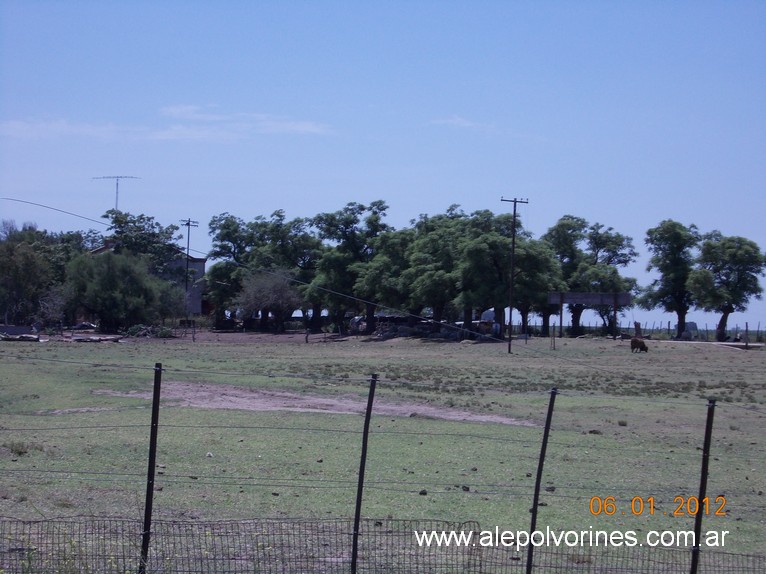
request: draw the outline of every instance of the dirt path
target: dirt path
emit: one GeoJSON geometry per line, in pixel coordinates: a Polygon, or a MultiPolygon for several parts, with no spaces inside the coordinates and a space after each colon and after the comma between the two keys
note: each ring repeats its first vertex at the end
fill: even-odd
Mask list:
{"type": "MultiPolygon", "coordinates": [[[[163,382],[162,391],[163,402],[178,406],[211,409],[227,409],[257,411],[279,411],[342,414],[364,414],[367,402],[352,396],[323,397],[279,391],[271,391],[226,385],[169,381],[163,382]]],[[[422,404],[400,404],[377,400],[374,405],[373,414],[378,415],[405,417],[418,417],[457,421],[489,423],[523,426],[535,426],[530,422],[493,414],[484,415],[461,410],[422,404]]],[[[95,391],[98,393],[113,396],[151,400],[151,391],[124,393],[113,391],[95,391]]]]}

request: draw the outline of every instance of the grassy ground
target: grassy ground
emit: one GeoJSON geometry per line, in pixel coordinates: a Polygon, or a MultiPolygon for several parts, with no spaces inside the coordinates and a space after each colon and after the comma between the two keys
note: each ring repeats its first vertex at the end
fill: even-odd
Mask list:
{"type": "MultiPolygon", "coordinates": [[[[396,339],[377,343],[354,338],[338,341],[317,336],[307,345],[301,336],[274,338],[257,335],[205,334],[197,339],[144,340],[91,344],[54,340],[43,343],[5,343],[0,346],[0,515],[29,519],[82,514],[141,517],[143,512],[150,411],[145,394],[151,388],[156,361],[163,364],[163,382],[181,381],[285,391],[312,397],[351,397],[365,402],[370,372],[379,374],[377,404],[423,405],[510,417],[526,422],[527,426],[448,421],[414,416],[374,416],[372,420],[363,515],[376,517],[478,520],[484,528],[527,529],[542,432],[551,387],[559,389],[545,468],[538,526],[579,530],[593,528],[642,531],[692,528],[693,519],[679,502],[697,494],[708,397],[717,398],[708,491],[711,500],[702,530],[730,530],[725,550],[760,553],[766,533],[766,447],[766,352],[740,351],[709,344],[650,342],[650,353],[630,354],[629,343],[604,339],[557,340],[555,351],[548,340],[515,341],[510,356],[505,344],[464,344],[396,339]],[[615,496],[614,515],[592,514],[591,499],[615,496]],[[725,516],[714,515],[725,499],[725,516]],[[649,515],[649,498],[656,511],[649,515]]],[[[353,516],[363,419],[357,414],[293,413],[191,408],[167,401],[161,411],[155,515],[164,518],[217,519],[264,517],[344,517],[353,516]]]]}

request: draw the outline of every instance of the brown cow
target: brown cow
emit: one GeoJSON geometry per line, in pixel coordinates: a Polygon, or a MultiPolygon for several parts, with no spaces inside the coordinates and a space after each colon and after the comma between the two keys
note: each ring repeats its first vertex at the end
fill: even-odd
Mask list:
{"type": "Polygon", "coordinates": [[[635,337],[631,339],[631,352],[639,352],[643,351],[648,353],[648,348],[643,339],[637,338],[635,337]]]}

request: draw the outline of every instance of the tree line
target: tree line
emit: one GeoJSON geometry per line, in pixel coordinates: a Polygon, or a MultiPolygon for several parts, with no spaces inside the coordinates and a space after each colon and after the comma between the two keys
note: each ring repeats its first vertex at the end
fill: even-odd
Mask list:
{"type": "MultiPolygon", "coordinates": [[[[516,236],[512,307],[520,314],[522,332],[527,332],[530,316],[540,316],[544,335],[559,307],[548,303],[548,292],[632,292],[635,304],[646,309],[659,309],[677,315],[677,337],[686,330],[686,315],[692,308],[720,314],[716,337],[724,339],[729,314],[745,311],[750,300],[763,294],[759,279],[766,269],[766,256],[754,241],[713,231],[702,234],[696,227],[667,219],[647,231],[644,241],[650,255],[648,269],[658,277],[644,287],[623,271],[639,257],[632,239],[603,224],[566,214],[538,239],[524,229],[522,219],[482,210],[467,214],[457,204],[438,215],[421,215],[399,230],[385,223],[387,204],[380,199],[367,205],[353,202],[336,211],[288,220],[282,210],[247,221],[226,212],[211,218],[208,227],[213,246],[207,256],[214,261],[204,277],[205,293],[217,325],[235,315],[262,330],[281,330],[297,308],[303,310],[307,328],[320,330],[323,312],[333,326],[342,330],[349,316],[362,315],[368,332],[373,332],[380,314],[430,318],[432,325],[460,322],[467,328],[487,309],[494,309],[496,317],[503,317],[510,298],[511,237],[516,236]]],[[[150,217],[111,210],[103,216],[111,222],[106,233],[86,232],[48,233],[28,224],[18,229],[13,222],[4,221],[0,233],[0,306],[6,323],[67,322],[93,315],[103,331],[116,331],[137,323],[151,323],[183,315],[185,273],[178,225],[163,226],[150,217]]],[[[571,335],[581,333],[581,316],[587,308],[597,312],[606,331],[614,329],[612,308],[570,303],[571,335]]]]}
{"type": "Polygon", "coordinates": [[[24,224],[20,229],[13,221],[5,220],[0,223],[0,309],[4,324],[31,325],[55,329],[65,325],[73,325],[82,319],[96,319],[102,332],[117,332],[138,323],[150,324],[184,314],[185,295],[181,287],[183,278],[182,252],[176,243],[181,237],[176,234],[178,227],[173,225],[165,227],[144,215],[135,216],[111,209],[103,216],[111,222],[105,235],[93,230],[54,233],[39,229],[33,224],[24,224]]]}

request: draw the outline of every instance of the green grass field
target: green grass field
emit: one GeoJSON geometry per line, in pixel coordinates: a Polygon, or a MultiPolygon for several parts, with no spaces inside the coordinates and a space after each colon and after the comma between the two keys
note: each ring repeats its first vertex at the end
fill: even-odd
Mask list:
{"type": "Polygon", "coordinates": [[[37,343],[0,343],[0,516],[28,519],[89,515],[141,518],[143,513],[154,363],[163,364],[163,388],[169,389],[161,410],[154,510],[159,519],[229,519],[263,517],[353,517],[363,420],[359,413],[256,410],[262,393],[286,393],[295,404],[365,404],[370,373],[380,375],[369,444],[363,512],[367,517],[414,519],[477,520],[483,528],[528,529],[534,483],[550,388],[558,388],[537,526],[565,529],[655,530],[692,528],[693,518],[680,502],[697,495],[708,397],[717,398],[708,489],[711,500],[702,530],[729,530],[726,551],[760,553],[766,536],[766,352],[742,351],[710,344],[650,342],[650,353],[631,354],[628,342],[601,339],[557,340],[555,351],[546,338],[515,342],[510,356],[504,343],[467,344],[398,339],[384,341],[316,339],[305,345],[302,336],[273,338],[261,335],[204,334],[197,339],[126,339],[120,343],[80,344],[59,340],[37,343]],[[504,424],[440,418],[454,411],[513,419],[521,424],[504,424]],[[593,515],[590,500],[615,496],[614,515],[593,515]],[[211,403],[186,404],[181,392],[205,385],[211,403]],[[227,408],[216,408],[216,399],[228,397],[227,408]],[[648,514],[649,497],[653,499],[655,514],[648,514]],[[714,515],[723,502],[724,516],[714,515]]]}

